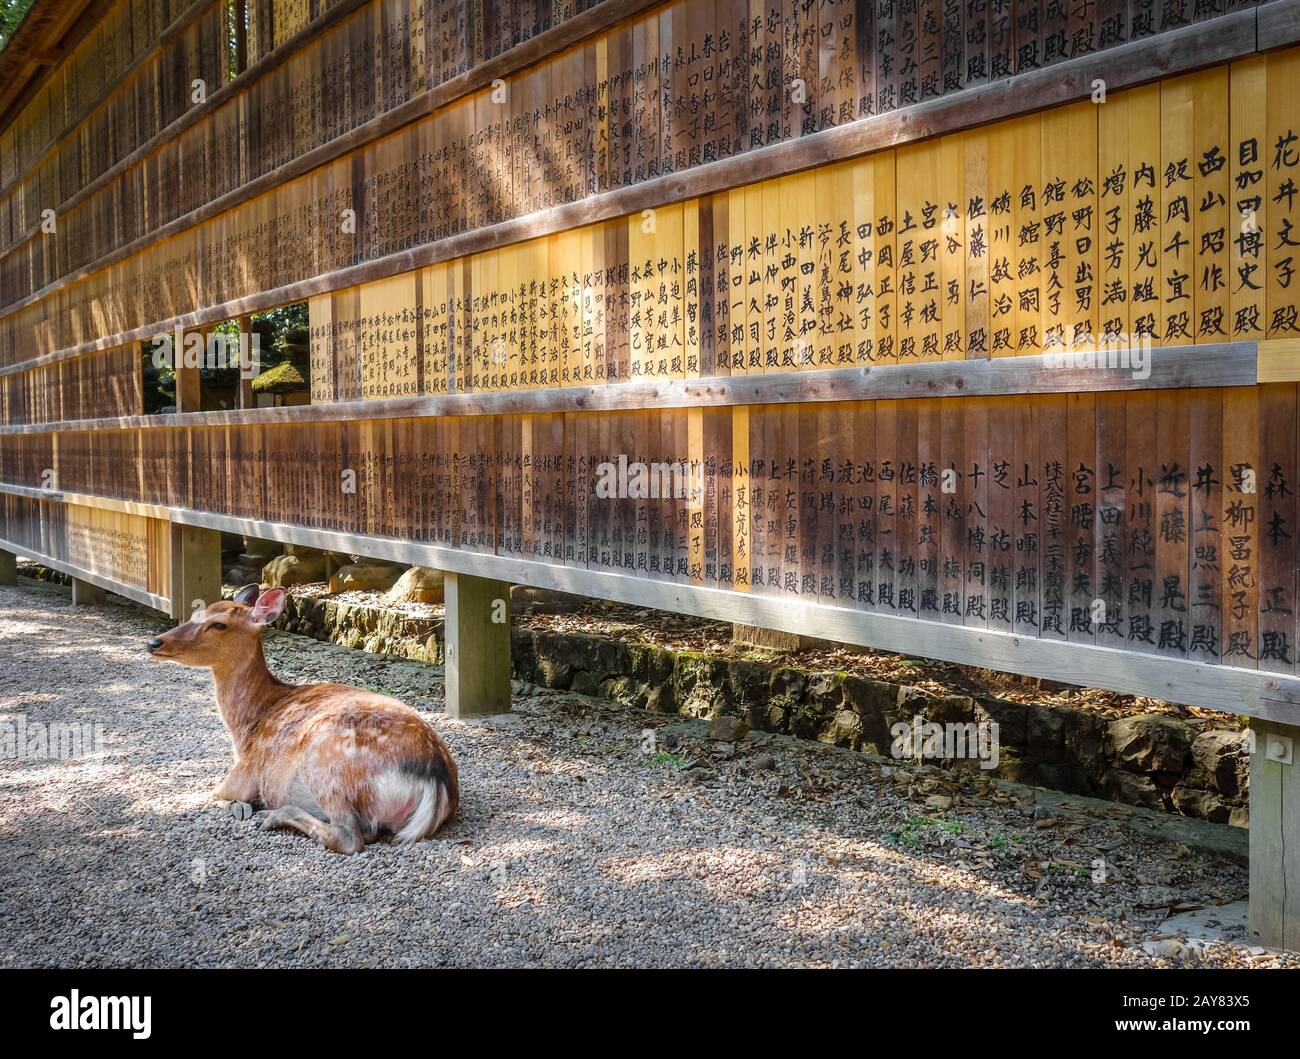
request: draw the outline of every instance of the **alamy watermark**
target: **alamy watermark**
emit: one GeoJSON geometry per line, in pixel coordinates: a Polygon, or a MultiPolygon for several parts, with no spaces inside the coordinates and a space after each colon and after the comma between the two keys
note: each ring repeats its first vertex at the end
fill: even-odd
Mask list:
{"type": "Polygon", "coordinates": [[[1085,332],[1076,332],[1068,343],[1062,336],[1048,342],[1044,351],[1046,365],[1052,368],[1103,369],[1129,371],[1135,379],[1144,380],[1151,376],[1152,337],[1148,334],[1107,333],[1099,338],[1085,332]]]}
{"type": "Polygon", "coordinates": [[[251,379],[260,374],[260,334],[241,331],[234,333],[213,332],[205,335],[202,331],[177,329],[171,334],[155,335],[152,362],[156,369],[181,367],[214,370],[238,368],[242,379],[251,379]]]}
{"type": "Polygon", "coordinates": [[[997,722],[958,722],[940,723],[915,715],[911,722],[900,721],[891,726],[890,733],[893,738],[890,754],[897,759],[978,760],[980,769],[991,770],[997,768],[1000,758],[999,726],[997,722]]]}
{"type": "Polygon", "coordinates": [[[131,1031],[133,1039],[142,1040],[151,1037],[151,996],[121,995],[117,996],[83,995],[75,988],[66,995],[56,995],[51,999],[49,1025],[52,1030],[92,1030],[131,1031]]]}
{"type": "Polygon", "coordinates": [[[655,499],[664,498],[687,499],[702,494],[704,482],[702,464],[684,460],[660,462],[629,461],[627,454],[620,454],[615,461],[602,461],[596,467],[595,495],[602,499],[655,499]]]}
{"type": "Polygon", "coordinates": [[[24,760],[59,760],[94,756],[102,752],[105,745],[105,732],[102,723],[60,722],[30,722],[25,714],[0,714],[0,758],[24,760]]]}

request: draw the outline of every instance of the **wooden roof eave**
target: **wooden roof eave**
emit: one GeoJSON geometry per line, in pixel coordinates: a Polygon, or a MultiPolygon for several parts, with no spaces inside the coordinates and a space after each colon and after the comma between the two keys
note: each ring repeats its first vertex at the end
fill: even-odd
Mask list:
{"type": "Polygon", "coordinates": [[[8,127],[62,59],[111,4],[109,0],[36,0],[0,54],[0,133],[8,127]]]}

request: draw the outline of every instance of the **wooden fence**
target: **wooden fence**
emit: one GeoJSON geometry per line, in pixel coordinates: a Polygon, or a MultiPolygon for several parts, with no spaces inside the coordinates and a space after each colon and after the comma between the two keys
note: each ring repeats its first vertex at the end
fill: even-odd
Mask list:
{"type": "MultiPolygon", "coordinates": [[[[1300,473],[1300,202],[1300,3],[1017,0],[619,0],[582,4],[473,0],[202,3],[123,0],[88,5],[0,121],[0,544],[182,617],[214,586],[215,530],[435,565],[451,574],[453,710],[501,707],[500,675],[472,684],[464,655],[501,648],[503,632],[474,609],[494,583],[528,583],[1249,714],[1269,747],[1300,724],[1297,477],[1300,473]],[[197,412],[194,378],[182,377],[177,414],[143,416],[140,344],[302,300],[310,306],[310,405],[197,412]]],[[[1269,751],[1257,760],[1261,835],[1289,828],[1295,841],[1257,858],[1258,936],[1300,944],[1300,886],[1278,890],[1275,875],[1300,875],[1300,835],[1280,809],[1295,772],[1269,751]]],[[[39,19],[0,55],[0,72],[43,46],[39,19]]]]}

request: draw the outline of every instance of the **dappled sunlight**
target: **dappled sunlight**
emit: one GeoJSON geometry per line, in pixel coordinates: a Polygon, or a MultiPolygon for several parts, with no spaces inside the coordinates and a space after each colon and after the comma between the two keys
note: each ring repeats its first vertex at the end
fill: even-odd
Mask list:
{"type": "MultiPolygon", "coordinates": [[[[753,748],[722,756],[686,721],[673,722],[683,742],[667,761],[641,751],[644,715],[590,699],[523,689],[508,716],[467,720],[449,719],[429,689],[429,667],[281,634],[272,651],[285,673],[346,680],[427,705],[461,769],[461,811],[434,838],[406,846],[381,841],[348,858],[329,852],[304,836],[235,819],[210,796],[233,762],[206,671],[161,667],[135,650],[148,624],[124,607],[118,623],[85,623],[75,612],[40,612],[57,631],[29,635],[1,608],[0,633],[13,637],[19,665],[5,694],[29,719],[102,722],[104,747],[83,758],[0,762],[0,860],[6,879],[5,912],[25,941],[0,953],[0,963],[77,962],[85,957],[84,937],[97,937],[99,958],[150,964],[238,965],[831,966],[1009,965],[1027,958],[1049,964],[1146,964],[1139,928],[1124,925],[1130,891],[1057,874],[1037,882],[1020,871],[1023,859],[1052,857],[1060,843],[1018,814],[925,815],[861,757],[810,744],[770,742],[777,769],[754,773],[743,767],[753,748]],[[699,784],[681,767],[687,753],[711,758],[712,779],[699,784]],[[1000,841],[1008,828],[1023,829],[1010,847],[1000,841]]],[[[1193,857],[1179,869],[1214,893],[1243,886],[1241,869],[1193,857]]],[[[1124,871],[1156,876],[1150,850],[1133,846],[1124,871]]]]}
{"type": "Polygon", "coordinates": [[[0,710],[19,710],[24,707],[35,706],[61,701],[63,696],[51,692],[35,691],[27,691],[4,695],[0,695],[0,710]]]}
{"type": "Polygon", "coordinates": [[[25,639],[33,635],[62,635],[64,631],[55,626],[49,625],[30,620],[22,622],[22,636],[0,632],[0,642],[6,642],[21,639],[25,639]]]}
{"type": "Polygon", "coordinates": [[[716,846],[692,846],[668,851],[655,851],[600,858],[596,867],[608,877],[624,883],[642,884],[657,883],[689,883],[699,887],[713,899],[773,897],[789,887],[792,866],[789,857],[767,852],[758,852],[744,848],[716,846]]]}
{"type": "Polygon", "coordinates": [[[538,812],[523,815],[520,819],[520,824],[538,826],[559,832],[573,832],[581,830],[591,823],[587,814],[563,807],[552,807],[538,812]]]}

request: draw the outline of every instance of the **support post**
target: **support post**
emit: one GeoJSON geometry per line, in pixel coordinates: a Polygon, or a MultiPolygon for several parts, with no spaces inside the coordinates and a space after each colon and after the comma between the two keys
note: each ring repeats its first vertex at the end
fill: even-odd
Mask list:
{"type": "Polygon", "coordinates": [[[170,583],[171,617],[179,623],[189,620],[196,601],[211,603],[221,599],[221,546],[220,533],[216,530],[171,523],[171,579],[170,583]]]}
{"type": "Polygon", "coordinates": [[[15,585],[17,581],[17,574],[16,555],[11,552],[0,550],[0,585],[15,585]]]}
{"type": "Polygon", "coordinates": [[[74,577],[72,581],[72,602],[73,606],[97,605],[103,602],[105,594],[104,590],[98,586],[74,577]]]}
{"type": "Polygon", "coordinates": [[[1300,755],[1300,727],[1253,720],[1254,746],[1250,770],[1249,869],[1249,933],[1257,944],[1279,949],[1300,950],[1300,755]]]}
{"type": "MultiPolygon", "coordinates": [[[[256,406],[256,399],[252,387],[252,377],[250,373],[246,378],[244,366],[241,362],[237,386],[237,399],[236,406],[240,409],[250,409],[256,406]]],[[[247,315],[239,318],[238,325],[241,339],[245,337],[248,343],[250,359],[251,355],[253,337],[252,328],[252,317],[247,315]]]]}
{"type": "Polygon", "coordinates": [[[243,72],[247,67],[247,21],[246,0],[235,0],[233,5],[234,11],[235,35],[235,71],[236,75],[243,72]]]}
{"type": "Polygon", "coordinates": [[[173,352],[173,361],[176,408],[177,413],[201,411],[201,375],[199,366],[185,366],[185,362],[184,341],[173,352]]]}
{"type": "Polygon", "coordinates": [[[801,634],[784,632],[733,622],[733,641],[749,646],[754,646],[773,651],[795,653],[806,650],[831,646],[829,641],[801,634]]]}
{"type": "Polygon", "coordinates": [[[199,368],[181,367],[176,370],[175,376],[176,398],[176,412],[188,412],[201,410],[201,381],[199,368]]]}
{"type": "Polygon", "coordinates": [[[509,712],[511,703],[511,645],[509,619],[510,600],[508,583],[480,577],[447,572],[444,578],[445,608],[445,674],[446,706],[449,717],[461,717],[509,712]]]}

